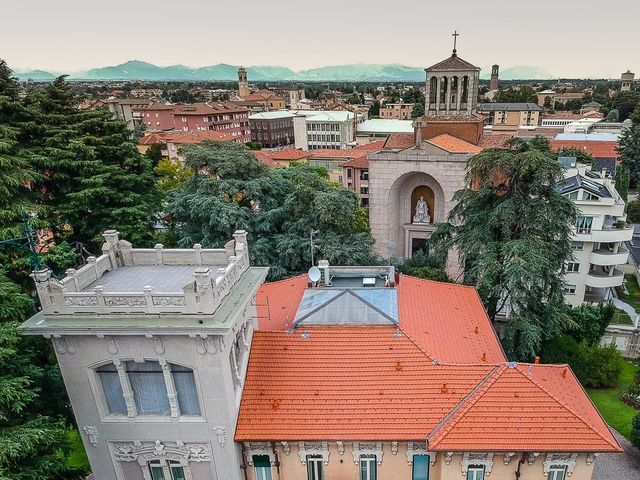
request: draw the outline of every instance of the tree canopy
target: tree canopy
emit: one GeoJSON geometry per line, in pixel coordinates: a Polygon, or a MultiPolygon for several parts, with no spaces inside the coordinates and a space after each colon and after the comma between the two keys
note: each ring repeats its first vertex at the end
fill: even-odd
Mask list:
{"type": "Polygon", "coordinates": [[[181,246],[189,246],[197,242],[207,246],[221,246],[228,240],[236,229],[246,229],[249,235],[252,264],[270,266],[270,279],[280,278],[307,270],[311,266],[310,230],[319,230],[313,241],[316,246],[315,259],[325,258],[334,264],[366,264],[371,262],[371,248],[373,241],[368,229],[366,212],[360,205],[356,194],[329,181],[326,171],[304,164],[295,164],[288,168],[268,169],[258,162],[252,153],[238,144],[204,142],[184,149],[185,165],[195,172],[183,187],[172,193],[167,210],[177,226],[176,232],[181,246]]]}
{"type": "Polygon", "coordinates": [[[58,238],[65,238],[96,246],[101,243],[100,233],[109,228],[118,229],[128,239],[138,244],[150,242],[154,212],[157,207],[158,196],[150,161],[138,152],[124,123],[113,119],[107,109],[77,109],[78,98],[64,78],[60,77],[46,86],[30,92],[26,100],[27,107],[36,113],[38,120],[29,132],[31,139],[26,150],[29,160],[38,174],[32,189],[36,194],[35,201],[42,205],[47,222],[58,238]]]}
{"type": "Polygon", "coordinates": [[[449,223],[439,225],[432,242],[442,249],[457,248],[465,269],[466,281],[475,283],[492,320],[499,314],[508,314],[504,342],[509,357],[520,360],[531,360],[540,349],[543,340],[557,334],[570,322],[564,310],[563,281],[564,262],[572,257],[570,242],[572,224],[575,220],[576,212],[572,203],[555,190],[556,183],[563,178],[562,168],[542,138],[531,142],[513,142],[511,149],[494,149],[486,150],[468,160],[466,181],[471,187],[458,191],[454,197],[457,205],[450,211],[449,223]]]}

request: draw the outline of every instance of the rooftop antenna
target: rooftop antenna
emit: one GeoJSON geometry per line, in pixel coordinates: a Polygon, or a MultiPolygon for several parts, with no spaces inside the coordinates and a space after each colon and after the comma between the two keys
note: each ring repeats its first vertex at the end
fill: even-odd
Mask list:
{"type": "Polygon", "coordinates": [[[313,241],[314,239],[314,235],[318,234],[319,230],[310,229],[310,239],[311,259],[311,267],[315,266],[314,257],[314,251],[316,247],[315,246],[313,241]]]}

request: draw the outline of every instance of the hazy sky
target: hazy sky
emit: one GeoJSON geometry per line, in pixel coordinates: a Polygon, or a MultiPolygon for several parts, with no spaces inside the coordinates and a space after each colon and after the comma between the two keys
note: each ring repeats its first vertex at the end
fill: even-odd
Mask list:
{"type": "Polygon", "coordinates": [[[496,62],[504,68],[518,65],[539,66],[556,76],[582,77],[591,76],[617,77],[628,68],[640,74],[640,2],[636,0],[616,0],[605,2],[569,0],[539,0],[535,2],[496,0],[391,0],[324,0],[316,2],[300,0],[0,0],[0,55],[15,69],[39,69],[70,72],[137,59],[160,65],[180,64],[198,66],[226,63],[237,65],[282,65],[297,70],[321,66],[351,63],[395,63],[426,67],[450,54],[453,29],[460,31],[458,49],[460,56],[483,68],[496,62]]]}

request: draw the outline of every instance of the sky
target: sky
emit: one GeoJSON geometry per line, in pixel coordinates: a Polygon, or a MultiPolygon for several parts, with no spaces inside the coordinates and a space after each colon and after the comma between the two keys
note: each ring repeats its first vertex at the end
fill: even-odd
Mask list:
{"type": "Polygon", "coordinates": [[[180,64],[195,67],[224,63],[236,65],[281,65],[295,70],[353,63],[395,63],[424,68],[448,56],[452,47],[452,32],[458,30],[458,55],[481,68],[496,63],[504,68],[522,65],[540,67],[558,77],[617,77],[628,69],[640,73],[640,2],[636,0],[614,0],[610,2],[540,0],[533,2],[494,0],[458,0],[452,1],[416,0],[325,0],[318,2],[303,0],[58,0],[0,0],[2,15],[0,34],[0,56],[15,70],[39,69],[63,73],[71,73],[97,67],[120,64],[128,60],[142,60],[162,66],[180,64]]]}

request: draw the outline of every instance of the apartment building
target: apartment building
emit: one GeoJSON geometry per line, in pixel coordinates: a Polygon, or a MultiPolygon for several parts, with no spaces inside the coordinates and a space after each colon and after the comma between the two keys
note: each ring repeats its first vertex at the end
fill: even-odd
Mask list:
{"type": "Polygon", "coordinates": [[[345,149],[355,145],[357,125],[365,120],[364,114],[347,111],[316,111],[305,110],[301,111],[295,111],[296,119],[294,119],[295,141],[295,148],[306,150],[331,149],[345,149]]]}
{"type": "Polygon", "coordinates": [[[265,112],[254,114],[249,116],[249,122],[251,131],[252,141],[260,142],[264,148],[274,148],[286,146],[294,144],[294,126],[293,122],[294,114],[286,110],[278,110],[280,111],[265,112]]]}
{"type": "Polygon", "coordinates": [[[568,303],[575,306],[584,303],[597,303],[611,298],[613,288],[622,285],[625,274],[617,267],[627,263],[629,253],[623,244],[632,238],[633,228],[625,224],[625,203],[615,189],[615,180],[604,172],[595,173],[587,166],[576,164],[576,159],[572,157],[561,157],[560,161],[565,165],[565,179],[556,186],[557,191],[572,201],[580,212],[573,230],[572,241],[573,259],[567,263],[565,277],[565,298],[568,303]]]}
{"type": "Polygon", "coordinates": [[[489,118],[486,123],[492,131],[503,132],[517,132],[518,129],[522,128],[539,126],[540,120],[540,116],[543,108],[534,103],[485,103],[477,105],[477,112],[485,115],[489,118]]]}
{"type": "Polygon", "coordinates": [[[249,122],[249,110],[243,107],[240,107],[230,102],[209,102],[207,103],[200,103],[177,105],[174,106],[174,123],[176,129],[186,131],[209,130],[213,130],[228,134],[239,139],[242,143],[251,141],[251,136],[249,122]]]}
{"type": "Polygon", "coordinates": [[[142,108],[146,107],[152,103],[152,101],[148,99],[136,98],[122,98],[118,99],[109,99],[104,102],[114,117],[126,123],[128,128],[131,130],[142,123],[142,116],[139,111],[142,108]]]}
{"type": "Polygon", "coordinates": [[[380,118],[385,119],[408,120],[412,119],[412,115],[414,104],[412,103],[406,103],[401,102],[397,103],[388,103],[383,105],[380,109],[380,118]]]}

